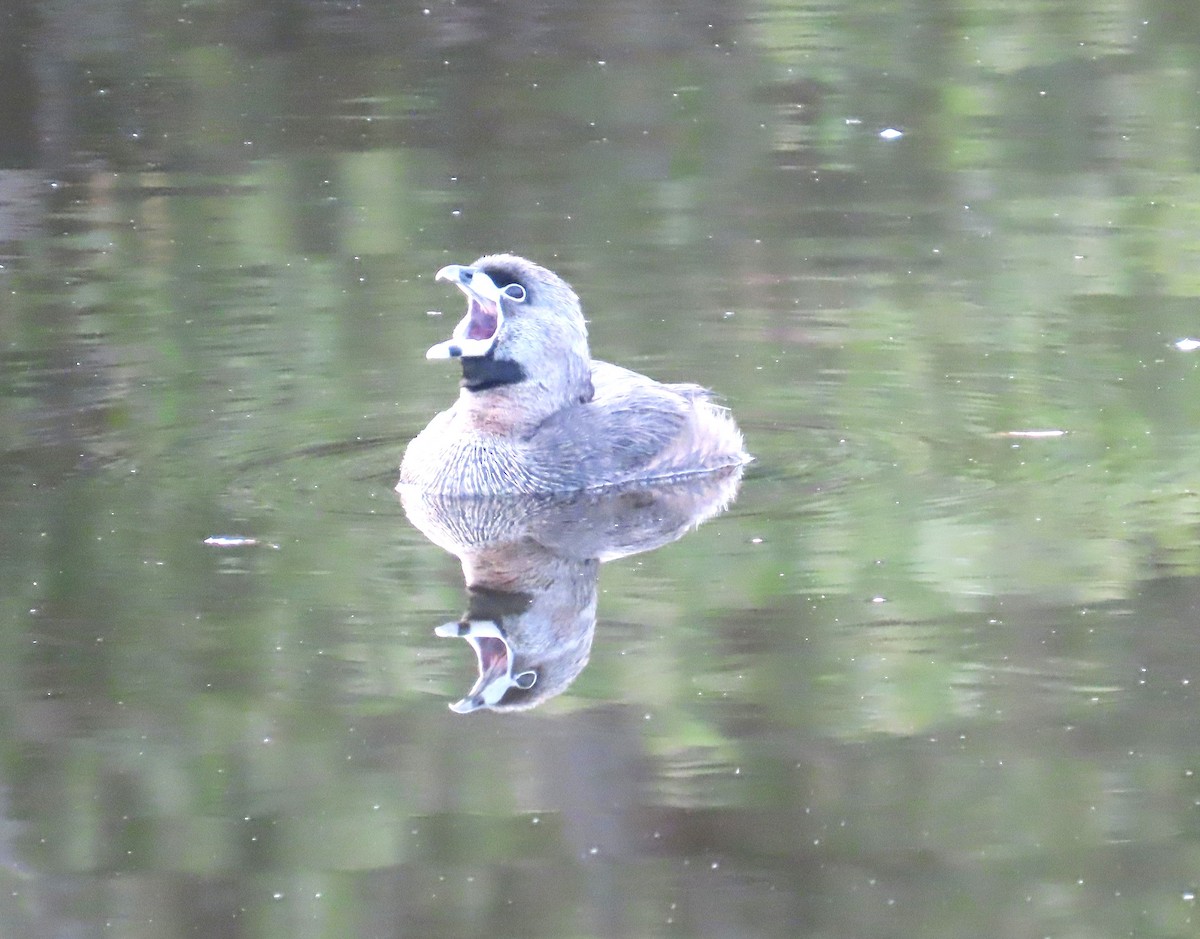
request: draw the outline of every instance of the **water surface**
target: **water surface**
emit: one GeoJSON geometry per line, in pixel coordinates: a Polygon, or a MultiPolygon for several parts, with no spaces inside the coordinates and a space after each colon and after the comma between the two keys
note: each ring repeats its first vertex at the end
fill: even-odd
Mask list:
{"type": "Polygon", "coordinates": [[[1160,2],[881,4],[577,4],[130,4],[15,5],[0,25],[0,911],[5,936],[1193,936],[1200,837],[1197,612],[1200,607],[1200,362],[1182,339],[1199,338],[1200,20],[1187,6],[1160,2]],[[431,278],[440,265],[511,248],[559,271],[583,296],[595,354],[667,380],[702,380],[734,410],[755,456],[732,506],[681,539],[600,567],[590,661],[564,692],[521,714],[451,713],[477,676],[471,650],[433,633],[469,608],[460,561],[414,528],[392,490],[404,443],[456,394],[454,368],[422,358],[461,315],[460,296],[431,278]]]}

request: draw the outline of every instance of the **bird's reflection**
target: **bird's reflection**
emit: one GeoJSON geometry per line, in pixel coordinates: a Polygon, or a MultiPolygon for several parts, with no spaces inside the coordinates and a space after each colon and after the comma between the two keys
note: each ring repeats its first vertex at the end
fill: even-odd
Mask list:
{"type": "Polygon", "coordinates": [[[567,689],[588,662],[597,615],[597,584],[600,563],[661,547],[724,509],[735,497],[741,478],[741,466],[715,472],[677,480],[561,495],[512,495],[493,497],[454,497],[400,488],[401,501],[410,520],[428,539],[460,558],[468,596],[468,609],[459,620],[436,628],[436,636],[464,638],[474,648],[478,662],[478,677],[468,694],[450,707],[461,714],[483,709],[510,711],[531,708],[567,689]]]}

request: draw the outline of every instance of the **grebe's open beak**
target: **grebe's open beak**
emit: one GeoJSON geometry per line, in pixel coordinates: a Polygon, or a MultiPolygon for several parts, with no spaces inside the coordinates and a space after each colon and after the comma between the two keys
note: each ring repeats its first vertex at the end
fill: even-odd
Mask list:
{"type": "Polygon", "coordinates": [[[467,696],[449,706],[455,713],[468,713],[493,706],[500,702],[511,688],[529,689],[536,681],[537,673],[529,670],[513,676],[513,660],[512,651],[503,631],[496,622],[489,620],[466,620],[445,624],[434,629],[438,637],[456,637],[466,639],[477,655],[479,676],[467,696]]]}
{"type": "Polygon", "coordinates": [[[447,265],[435,274],[435,280],[455,284],[468,298],[467,313],[454,329],[452,337],[431,347],[426,354],[426,359],[442,359],[485,356],[491,351],[504,320],[500,299],[502,293],[489,276],[482,271],[461,265],[447,265]]]}

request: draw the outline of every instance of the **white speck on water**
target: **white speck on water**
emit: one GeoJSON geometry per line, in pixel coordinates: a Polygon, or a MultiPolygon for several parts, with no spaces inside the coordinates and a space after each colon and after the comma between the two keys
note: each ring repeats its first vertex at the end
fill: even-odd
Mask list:
{"type": "Polygon", "coordinates": [[[1030,429],[1026,430],[1016,430],[1002,431],[995,435],[999,437],[1033,439],[1050,439],[1065,436],[1068,431],[1060,429],[1030,429]]]}
{"type": "Polygon", "coordinates": [[[1184,338],[1177,341],[1173,344],[1177,350],[1185,352],[1191,352],[1200,349],[1200,340],[1193,338],[1184,338]]]}
{"type": "Polygon", "coordinates": [[[209,546],[222,547],[236,547],[255,546],[259,544],[258,539],[253,537],[237,535],[215,535],[204,539],[204,544],[209,546]]]}
{"type": "Polygon", "coordinates": [[[891,141],[899,139],[904,136],[903,132],[897,129],[889,127],[879,132],[880,138],[886,141],[891,141]]]}

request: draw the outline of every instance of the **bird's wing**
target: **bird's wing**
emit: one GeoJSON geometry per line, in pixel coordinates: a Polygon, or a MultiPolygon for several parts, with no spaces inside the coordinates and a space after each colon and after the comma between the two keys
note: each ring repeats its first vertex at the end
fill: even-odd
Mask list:
{"type": "Polygon", "coordinates": [[[661,460],[685,432],[693,417],[695,398],[707,398],[707,393],[698,385],[662,385],[636,372],[603,362],[593,362],[592,376],[595,393],[591,402],[553,414],[536,430],[538,449],[566,467],[587,461],[596,477],[616,482],[638,475],[661,460]]]}

